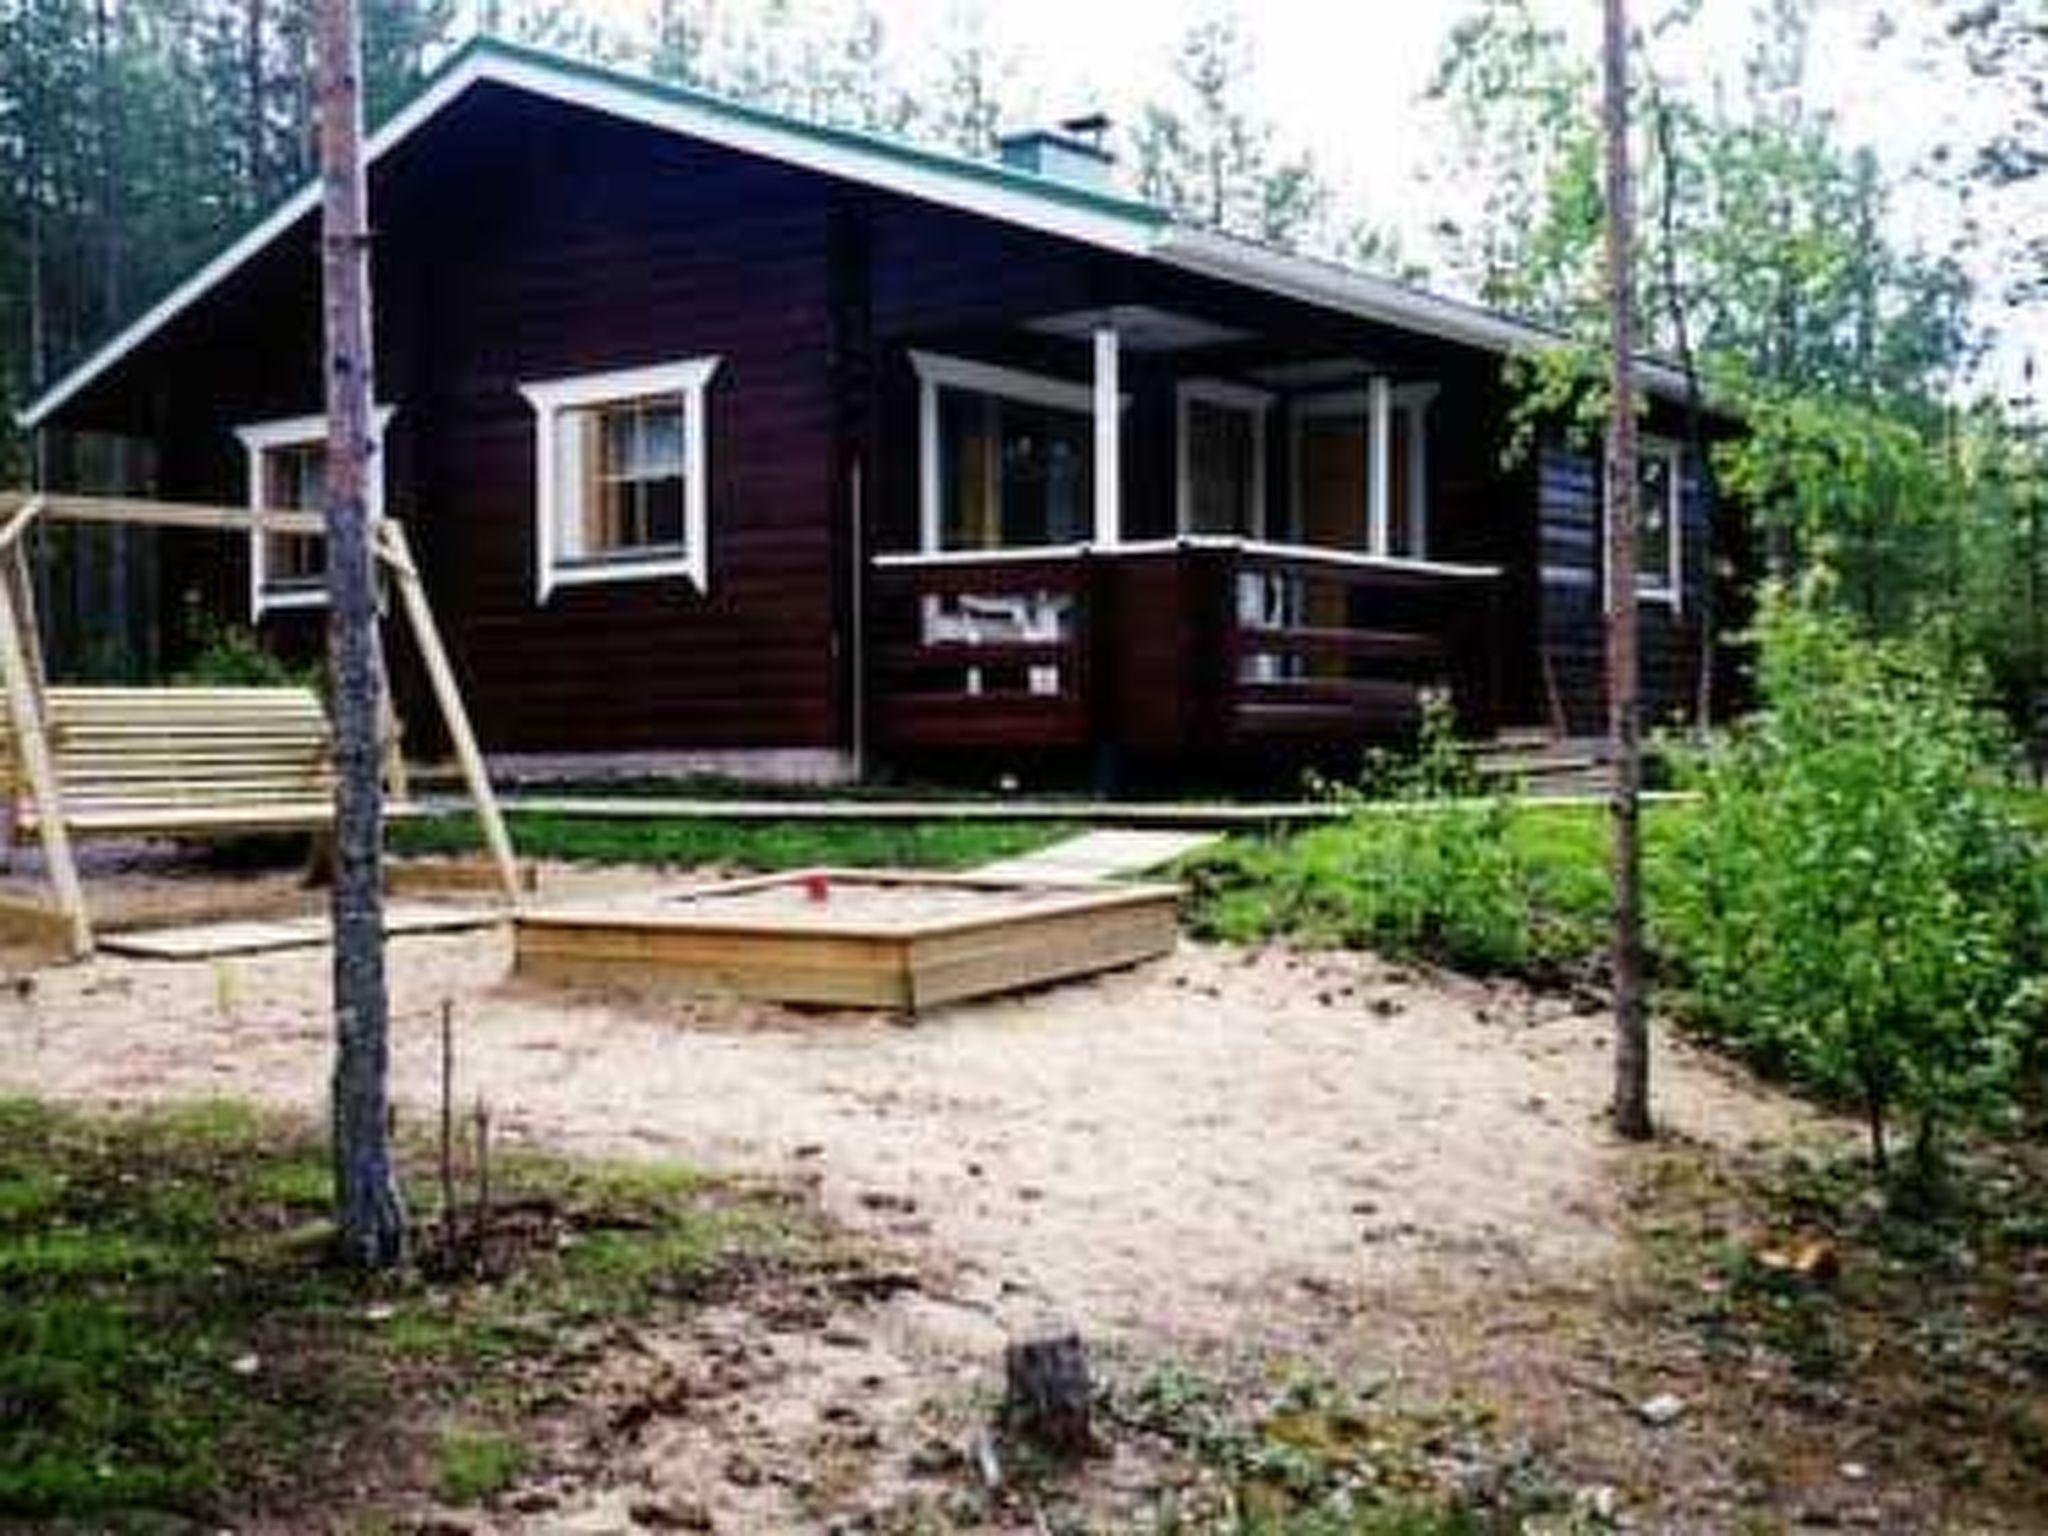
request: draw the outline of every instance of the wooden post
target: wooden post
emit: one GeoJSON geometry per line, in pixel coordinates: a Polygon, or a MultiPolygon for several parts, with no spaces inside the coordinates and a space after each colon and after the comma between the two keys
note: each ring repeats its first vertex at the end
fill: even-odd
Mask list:
{"type": "Polygon", "coordinates": [[[63,812],[61,793],[24,642],[12,579],[0,579],[0,658],[16,752],[38,809],[40,835],[59,909],[68,926],[71,952],[81,958],[93,952],[93,936],[63,812]]]}
{"type": "Polygon", "coordinates": [[[1612,332],[1610,428],[1607,467],[1607,681],[1612,767],[1610,806],[1613,895],[1612,961],[1615,1015],[1615,1087],[1612,1111],[1616,1131],[1633,1140],[1651,1136],[1648,1023],[1644,987],[1641,898],[1640,803],[1641,771],[1637,577],[1637,444],[1634,375],[1635,327],[1633,186],[1629,152],[1628,47],[1626,0],[1605,0],[1604,61],[1606,184],[1606,255],[1612,332]]]}
{"type": "Polygon", "coordinates": [[[449,660],[444,648],[402,525],[387,517],[381,527],[384,560],[391,571],[459,765],[508,902],[515,910],[523,903],[517,861],[449,660]]]}
{"type": "Polygon", "coordinates": [[[1112,325],[1103,325],[1094,331],[1094,382],[1093,387],[1094,471],[1093,543],[1100,548],[1111,548],[1121,541],[1121,404],[1119,335],[1112,325]]]}

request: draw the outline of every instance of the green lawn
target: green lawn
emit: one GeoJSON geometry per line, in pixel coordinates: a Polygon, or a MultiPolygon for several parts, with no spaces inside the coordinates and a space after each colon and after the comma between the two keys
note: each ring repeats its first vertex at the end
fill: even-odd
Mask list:
{"type": "MultiPolygon", "coordinates": [[[[1187,922],[1198,936],[1246,944],[1276,938],[1440,960],[1476,971],[1552,975],[1580,968],[1605,945],[1610,905],[1605,808],[1597,805],[1499,801],[1398,808],[1367,806],[1351,819],[1289,836],[1234,839],[1189,861],[1183,871],[1191,890],[1187,922]]],[[[1652,900],[1676,832],[1694,811],[1686,802],[1657,802],[1645,808],[1645,861],[1652,900]]]]}
{"type": "MultiPolygon", "coordinates": [[[[598,863],[724,866],[768,872],[816,865],[961,869],[1035,850],[1072,834],[1074,828],[1065,824],[935,820],[908,822],[862,821],[854,811],[846,821],[724,821],[713,818],[590,818],[515,811],[507,816],[513,840],[522,857],[598,863]]],[[[474,817],[462,814],[394,823],[389,832],[390,848],[398,854],[469,854],[482,847],[474,817]]]]}
{"type": "MultiPolygon", "coordinates": [[[[366,1282],[328,1263],[328,1171],[324,1152],[305,1127],[269,1120],[235,1104],[211,1104],[130,1119],[86,1115],[0,1099],[0,1527],[27,1520],[105,1531],[215,1528],[255,1516],[287,1522],[344,1498],[352,1511],[410,1491],[435,1491],[452,1502],[482,1501],[514,1479],[527,1459],[519,1431],[540,1394],[562,1392],[593,1329],[628,1314],[687,1307],[730,1276],[796,1258],[811,1240],[797,1213],[779,1199],[741,1194],[693,1175],[581,1167],[500,1154],[485,1282],[433,1253],[434,1212],[415,1210],[423,1266],[403,1279],[366,1282]]],[[[415,1195],[434,1186],[421,1165],[407,1182],[415,1195]]]]}

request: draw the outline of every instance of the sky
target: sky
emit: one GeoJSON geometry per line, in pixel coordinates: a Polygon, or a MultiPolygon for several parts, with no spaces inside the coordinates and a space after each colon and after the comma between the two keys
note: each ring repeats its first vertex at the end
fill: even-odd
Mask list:
{"type": "MultiPolygon", "coordinates": [[[[1449,149],[1437,111],[1423,99],[1445,37],[1468,0],[1237,0],[1234,9],[1255,49],[1247,106],[1274,122],[1284,143],[1310,149],[1352,209],[1401,234],[1410,254],[1429,260],[1429,231],[1436,215],[1462,193],[1444,173],[1449,149]]],[[[1933,0],[1819,0],[1811,70],[1812,106],[1836,114],[1849,141],[1875,147],[1894,193],[1899,233],[1914,241],[1943,246],[1958,226],[1958,208],[1917,173],[1938,143],[1976,143],[1999,117],[2000,97],[1966,75],[1951,51],[1935,45],[1933,0]],[[1870,46],[1880,15],[1894,24],[1888,42],[1870,46]]],[[[1228,0],[875,0],[902,72],[915,78],[937,50],[971,23],[1014,65],[1019,114],[1042,122],[1099,108],[1128,119],[1142,100],[1165,94],[1175,45],[1190,25],[1228,0]]],[[[1696,85],[1735,79],[1751,35],[1754,0],[1702,0],[1692,26],[1655,37],[1649,53],[1660,74],[1696,85]]],[[[1988,300],[1982,316],[2001,336],[1986,380],[2010,395],[2033,352],[2048,366],[2048,312],[2013,313],[1988,300]]],[[[1537,0],[1541,8],[1593,56],[1599,41],[1598,0],[1537,0]]],[[[2048,186],[1989,209],[1990,222],[2048,224],[2048,186]]],[[[1966,256],[1986,291],[2002,288],[2001,249],[1994,237],[1966,256]]],[[[1654,19],[1672,0],[1634,0],[1638,21],[1654,19]]],[[[604,10],[649,10],[655,0],[608,0],[604,10]]],[[[830,7],[836,0],[789,0],[799,15],[830,7]]],[[[745,10],[761,0],[725,0],[745,10]]]]}

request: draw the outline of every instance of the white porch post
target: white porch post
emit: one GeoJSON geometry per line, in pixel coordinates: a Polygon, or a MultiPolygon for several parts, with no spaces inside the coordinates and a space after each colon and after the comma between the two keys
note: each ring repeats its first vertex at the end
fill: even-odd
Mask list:
{"type": "Polygon", "coordinates": [[[1102,326],[1094,331],[1094,514],[1093,543],[1099,547],[1114,547],[1120,540],[1120,424],[1119,337],[1114,327],[1102,326]]]}
{"type": "Polygon", "coordinates": [[[1369,547],[1373,554],[1384,554],[1391,549],[1390,528],[1392,425],[1391,384],[1385,376],[1374,375],[1369,384],[1370,452],[1368,517],[1369,547]]]}

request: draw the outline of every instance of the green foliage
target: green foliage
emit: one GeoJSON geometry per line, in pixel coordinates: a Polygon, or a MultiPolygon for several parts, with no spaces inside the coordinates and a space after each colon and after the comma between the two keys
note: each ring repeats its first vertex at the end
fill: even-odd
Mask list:
{"type": "Polygon", "coordinates": [[[1281,153],[1272,124],[1246,114],[1242,100],[1253,57],[1251,40],[1233,15],[1221,13],[1198,20],[1183,37],[1174,60],[1175,98],[1147,105],[1135,136],[1139,192],[1149,200],[1200,225],[1284,246],[1300,246],[1316,235],[1329,210],[1333,193],[1311,157],[1281,153]]]}
{"type": "Polygon", "coordinates": [[[1920,1147],[1931,1153],[1941,1124],[2009,1109],[2026,1042],[2042,1025],[2044,961],[2048,961],[2048,870],[2041,847],[2014,816],[2000,776],[2007,769],[2006,742],[1949,653],[1925,642],[1864,642],[1841,620],[1773,594],[1761,623],[1763,711],[1692,770],[1703,802],[1681,834],[1655,929],[1686,975],[1690,1010],[1704,1028],[1817,1091],[1864,1106],[1880,1161],[1886,1118],[1898,1109],[1914,1118],[1920,1147]]]}
{"type": "Polygon", "coordinates": [[[1232,840],[1189,861],[1182,870],[1189,884],[1188,922],[1197,936],[1243,943],[1290,935],[1309,943],[1363,948],[1446,963],[1482,973],[1552,974],[1575,967],[1597,949],[1606,905],[1599,823],[1579,808],[1523,806],[1505,793],[1483,793],[1465,748],[1439,719],[1411,758],[1377,758],[1368,764],[1362,788],[1343,793],[1354,812],[1346,821],[1283,840],[1232,840]]]}
{"type": "MultiPolygon", "coordinates": [[[[424,1464],[446,1498],[465,1503],[490,1497],[519,1475],[524,1463],[514,1422],[589,1358],[588,1338],[623,1315],[691,1304],[717,1275],[777,1261],[807,1240],[799,1214],[782,1200],[738,1194],[699,1177],[509,1157],[496,1168],[503,1230],[489,1274],[371,1283],[326,1262],[333,1177],[324,1146],[302,1128],[226,1102],[110,1119],[0,1098],[0,1441],[0,1525],[40,1522],[91,1530],[215,1528],[244,1521],[295,1530],[334,1493],[362,1501],[424,1464]],[[486,1404],[490,1417],[416,1446],[446,1406],[474,1416],[486,1404]]],[[[409,1158],[409,1175],[424,1187],[427,1160],[409,1158]]]]}
{"type": "Polygon", "coordinates": [[[1169,1360],[1114,1398],[1115,1416],[1188,1455],[1197,1473],[1154,1513],[1153,1529],[1167,1533],[1229,1530],[1251,1536],[1478,1536],[1483,1531],[1538,1528],[1568,1533],[1584,1530],[1547,1470],[1525,1451],[1504,1451],[1492,1441],[1489,1411],[1465,1404],[1410,1408],[1381,1401],[1377,1383],[1360,1390],[1321,1377],[1293,1376],[1247,1405],[1227,1384],[1169,1360]]]}
{"type": "Polygon", "coordinates": [[[519,1441],[501,1433],[451,1429],[443,1435],[437,1449],[436,1491],[445,1502],[459,1506],[480,1504],[513,1486],[528,1464],[525,1448],[519,1441]]]}
{"type": "Polygon", "coordinates": [[[209,625],[203,628],[200,644],[189,662],[175,674],[172,681],[180,685],[235,687],[290,686],[322,687],[325,670],[317,666],[295,667],[264,646],[253,631],[240,625],[209,625]]]}

